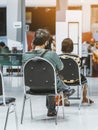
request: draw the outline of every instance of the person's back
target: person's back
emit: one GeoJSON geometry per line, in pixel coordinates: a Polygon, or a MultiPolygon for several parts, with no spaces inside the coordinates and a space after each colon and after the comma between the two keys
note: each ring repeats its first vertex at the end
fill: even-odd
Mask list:
{"type": "Polygon", "coordinates": [[[62,70],[63,66],[63,65],[57,54],[55,52],[48,50],[47,50],[43,48],[44,49],[33,50],[25,54],[23,57],[24,61],[23,59],[24,62],[31,58],[38,56],[42,57],[48,60],[53,64],[57,71],[58,71],[62,70]]]}

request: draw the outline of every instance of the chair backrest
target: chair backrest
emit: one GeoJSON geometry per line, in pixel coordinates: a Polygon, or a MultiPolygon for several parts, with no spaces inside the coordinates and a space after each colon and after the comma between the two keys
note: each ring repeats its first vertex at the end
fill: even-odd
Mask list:
{"type": "Polygon", "coordinates": [[[0,96],[2,97],[3,101],[4,105],[5,104],[5,100],[4,87],[4,83],[3,76],[1,70],[0,71],[0,96]]]}
{"type": "Polygon", "coordinates": [[[1,71],[0,73],[0,96],[4,95],[3,94],[3,90],[2,87],[3,89],[2,84],[2,80],[1,71]]]}
{"type": "Polygon", "coordinates": [[[78,63],[73,59],[69,57],[64,58],[61,56],[60,58],[64,65],[64,67],[62,71],[60,71],[60,73],[62,76],[64,80],[70,80],[68,81],[72,80],[76,80],[76,79],[80,80],[80,71],[78,63]]]}
{"type": "Polygon", "coordinates": [[[31,89],[33,93],[37,93],[41,94],[42,92],[42,94],[49,93],[57,93],[56,82],[56,74],[54,66],[48,61],[46,59],[39,57],[34,57],[36,58],[29,59],[24,65],[23,70],[24,78],[24,82],[25,86],[27,86],[31,89]]]}

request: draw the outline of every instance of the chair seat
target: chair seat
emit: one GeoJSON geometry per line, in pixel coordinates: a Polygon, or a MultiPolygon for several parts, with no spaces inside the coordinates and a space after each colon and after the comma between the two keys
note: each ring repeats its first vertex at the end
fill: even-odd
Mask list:
{"type": "Polygon", "coordinates": [[[26,91],[27,94],[36,95],[46,95],[50,94],[50,91],[51,93],[51,94],[55,94],[54,90],[51,89],[51,91],[49,89],[49,92],[47,88],[47,90],[34,90],[30,89],[26,91]]]}
{"type": "MultiPolygon", "coordinates": [[[[16,99],[12,97],[6,97],[5,99],[5,103],[8,104],[12,103],[13,101],[14,103],[16,99]]],[[[1,105],[5,104],[3,102],[3,97],[0,97],[0,105],[1,105]]]]}

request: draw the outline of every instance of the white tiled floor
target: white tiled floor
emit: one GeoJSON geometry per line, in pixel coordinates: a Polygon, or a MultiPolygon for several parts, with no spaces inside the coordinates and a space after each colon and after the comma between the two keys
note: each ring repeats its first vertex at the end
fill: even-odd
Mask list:
{"type": "MultiPolygon", "coordinates": [[[[90,95],[93,100],[94,98],[95,103],[89,106],[87,104],[83,105],[82,105],[80,110],[78,110],[78,105],[79,101],[77,100],[70,100],[71,104],[71,106],[69,107],[65,107],[65,118],[63,121],[61,110],[59,112],[59,116],[58,125],[55,125],[55,123],[53,119],[44,120],[47,118],[46,113],[47,115],[47,110],[45,106],[45,97],[38,98],[40,97],[38,96],[32,96],[32,103],[34,120],[31,121],[30,116],[29,109],[30,111],[28,102],[26,103],[27,107],[26,105],[24,120],[22,125],[20,124],[20,120],[22,108],[23,96],[23,90],[22,77],[4,77],[5,85],[5,89],[6,95],[11,95],[16,97],[17,101],[16,103],[17,107],[18,120],[19,126],[19,130],[59,130],[65,130],[63,129],[70,130],[98,130],[98,78],[88,78],[88,83],[90,90],[90,95]]],[[[7,130],[16,130],[15,123],[14,115],[12,114],[11,114],[8,121],[7,130]]],[[[6,109],[4,108],[0,108],[0,130],[4,130],[3,127],[5,119],[6,109]]]]}

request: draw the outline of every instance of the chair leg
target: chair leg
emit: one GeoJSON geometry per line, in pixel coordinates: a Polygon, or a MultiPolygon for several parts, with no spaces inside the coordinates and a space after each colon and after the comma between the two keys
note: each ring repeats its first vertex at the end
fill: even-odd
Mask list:
{"type": "Polygon", "coordinates": [[[9,115],[10,105],[7,110],[6,118],[4,128],[4,130],[6,130],[7,123],[8,121],[8,117],[9,115]]]}
{"type": "Polygon", "coordinates": [[[56,116],[55,123],[57,126],[58,120],[58,111],[61,99],[62,101],[62,106],[63,118],[64,120],[64,95],[62,93],[62,100],[61,97],[60,99],[61,95],[58,95],[58,99],[57,108],[57,115],[56,116]]]}
{"type": "Polygon", "coordinates": [[[57,125],[58,119],[58,112],[60,101],[60,95],[58,95],[58,99],[57,108],[57,112],[55,120],[55,124],[57,125]]]}
{"type": "Polygon", "coordinates": [[[79,109],[79,111],[81,106],[83,95],[82,97],[83,93],[83,85],[81,88],[80,94],[80,98],[79,109]]]}
{"type": "Polygon", "coordinates": [[[16,109],[14,104],[15,117],[16,125],[16,130],[18,130],[18,119],[16,109]]]}
{"type": "Polygon", "coordinates": [[[79,98],[79,86],[77,86],[77,98],[79,98]]]}
{"type": "Polygon", "coordinates": [[[64,95],[62,93],[62,106],[63,116],[63,120],[65,117],[64,106],[64,95]]]}
{"type": "Polygon", "coordinates": [[[32,106],[31,97],[30,99],[30,105],[31,117],[31,121],[33,119],[32,110],[32,106]]]}
{"type": "Polygon", "coordinates": [[[25,104],[26,99],[26,95],[24,95],[23,104],[21,117],[21,125],[23,121],[24,112],[25,104]]]}
{"type": "Polygon", "coordinates": [[[57,113],[55,121],[56,126],[57,125],[58,113],[57,111],[57,113]]]}

